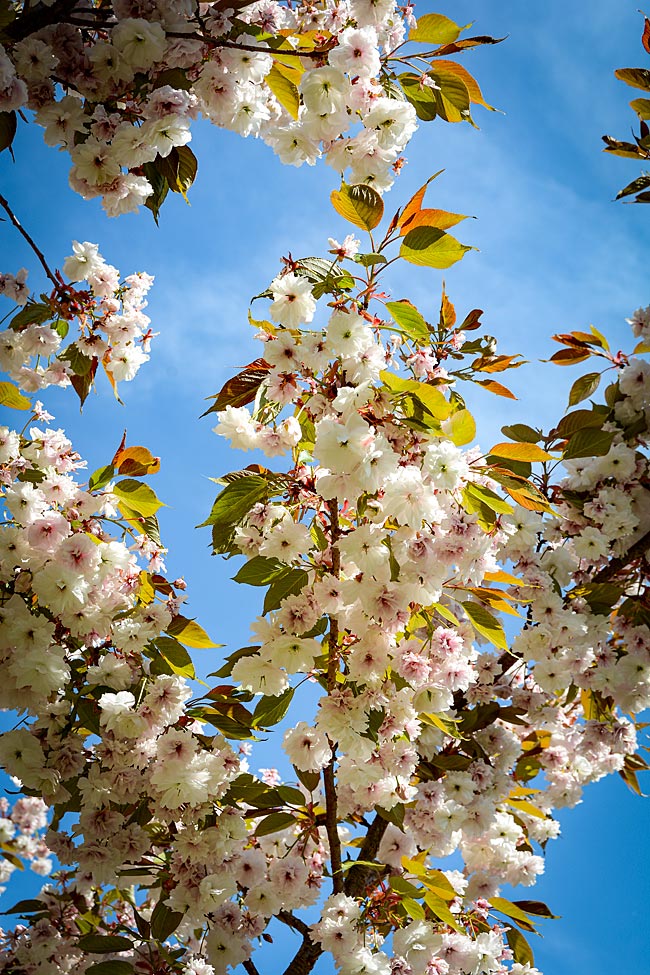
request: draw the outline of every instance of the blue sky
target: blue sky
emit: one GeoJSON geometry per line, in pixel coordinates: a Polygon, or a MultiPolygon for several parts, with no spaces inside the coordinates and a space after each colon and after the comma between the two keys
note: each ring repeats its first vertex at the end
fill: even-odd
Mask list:
{"type": "MultiPolygon", "coordinates": [[[[580,373],[534,363],[555,351],[550,334],[595,324],[623,349],[631,346],[625,319],[636,307],[650,303],[650,208],[612,203],[617,190],[640,173],[637,163],[603,155],[599,138],[606,133],[627,139],[635,117],[627,104],[636,94],[614,78],[613,69],[648,62],[639,42],[643,22],[634,0],[594,0],[584,3],[550,0],[537,6],[518,0],[461,0],[417,5],[417,12],[443,12],[463,24],[475,20],[475,32],[508,37],[501,45],[467,53],[464,62],[480,83],[487,100],[506,114],[474,111],[480,131],[439,122],[421,126],[407,152],[409,162],[387,199],[387,212],[404,202],[434,171],[446,170],[430,189],[431,204],[476,216],[458,227],[459,238],[480,248],[446,273],[447,291],[461,313],[481,306],[488,332],[497,336],[503,351],[522,352],[531,362],[508,380],[521,398],[518,404],[484,394],[471,402],[479,420],[479,441],[485,446],[499,438],[499,425],[516,420],[549,424],[560,415],[570,383],[580,373]]],[[[16,166],[5,152],[0,158],[0,187],[54,265],[61,266],[73,239],[99,242],[105,258],[126,274],[143,269],[157,276],[149,306],[156,338],[151,359],[133,383],[121,386],[125,408],[116,403],[106,383],[88,401],[81,417],[70,392],[53,391],[45,401],[93,469],[109,461],[127,427],[129,444],[145,444],[162,457],[162,471],[152,483],[169,506],[162,514],[163,535],[170,548],[169,573],[188,579],[191,615],[197,615],[215,639],[233,649],[248,644],[248,622],[259,610],[256,595],[229,581],[236,567],[209,556],[207,532],[193,530],[209,509],[216,488],[207,478],[248,463],[251,457],[233,456],[210,431],[210,419],[197,420],[206,403],[234,370],[260,354],[245,317],[249,298],[263,289],[279,269],[279,256],[324,254],[328,236],[343,237],[349,228],[329,207],[328,196],[339,180],[329,166],[283,168],[269,148],[202,123],[195,125],[192,147],[199,159],[199,175],[187,207],[178,197],[167,200],[157,229],[148,212],[108,221],[95,201],[84,203],[67,189],[67,156],[44,147],[39,129],[22,126],[15,148],[16,166]]],[[[639,840],[648,824],[648,808],[616,777],[588,789],[583,805],[562,815],[562,839],[548,845],[546,877],[528,895],[546,900],[563,920],[546,923],[547,936],[535,954],[546,975],[609,975],[612,966],[641,971],[646,956],[643,906],[650,895],[647,849],[639,840]]],[[[437,272],[398,264],[391,279],[394,298],[410,297],[426,315],[438,306],[441,280],[437,272]]],[[[6,223],[0,226],[2,271],[34,266],[31,255],[6,223]]],[[[279,942],[269,949],[269,971],[278,969],[289,947],[279,942]]],[[[215,660],[205,652],[205,670],[215,669],[215,660]]]]}

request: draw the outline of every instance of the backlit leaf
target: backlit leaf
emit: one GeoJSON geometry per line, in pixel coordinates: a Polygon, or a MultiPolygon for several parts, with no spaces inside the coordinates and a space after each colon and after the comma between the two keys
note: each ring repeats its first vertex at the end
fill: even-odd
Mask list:
{"type": "Polygon", "coordinates": [[[196,621],[188,619],[180,615],[176,615],[172,620],[166,631],[184,645],[194,648],[200,649],[215,648],[223,645],[212,641],[206,632],[196,621]]]}
{"type": "Polygon", "coordinates": [[[0,405],[19,410],[24,410],[31,409],[31,401],[21,393],[15,385],[9,382],[3,382],[0,382],[0,405]]]}
{"type": "Polygon", "coordinates": [[[530,462],[553,460],[552,455],[534,443],[504,443],[497,444],[491,448],[490,454],[509,459],[530,462]]]}
{"type": "Polygon", "coordinates": [[[629,85],[643,90],[650,91],[650,70],[639,68],[623,68],[615,70],[615,76],[629,85]]]}
{"type": "Polygon", "coordinates": [[[407,40],[416,42],[439,45],[450,43],[456,40],[464,29],[471,25],[460,26],[449,18],[441,14],[431,13],[417,17],[417,27],[409,32],[407,40]]]}
{"type": "Polygon", "coordinates": [[[485,607],[478,603],[467,601],[461,603],[462,606],[477,632],[486,638],[495,646],[500,649],[504,650],[508,649],[507,641],[503,627],[499,620],[494,617],[485,607]]]}
{"type": "Polygon", "coordinates": [[[384,210],[384,205],[381,196],[371,187],[364,184],[358,184],[349,186],[343,182],[339,190],[332,191],[330,198],[334,209],[343,217],[355,226],[370,231],[378,225],[382,218],[384,210]]]}
{"type": "Polygon", "coordinates": [[[410,338],[415,341],[423,343],[428,343],[430,338],[426,321],[416,307],[409,300],[399,300],[401,301],[388,302],[386,305],[388,312],[403,332],[410,338]]]}
{"type": "Polygon", "coordinates": [[[452,414],[450,418],[443,423],[443,428],[445,432],[456,446],[462,446],[472,442],[476,435],[476,423],[472,414],[467,409],[461,409],[452,414]]]}
{"type": "Polygon", "coordinates": [[[477,249],[467,245],[461,244],[457,239],[441,230],[431,227],[418,227],[405,234],[400,250],[400,256],[412,264],[440,269],[446,269],[461,260],[468,251],[477,249]]]}
{"type": "Polygon", "coordinates": [[[144,517],[153,516],[163,505],[154,492],[149,486],[139,481],[131,479],[126,479],[116,483],[113,488],[113,492],[119,499],[124,501],[130,510],[144,517]]]}
{"type": "Polygon", "coordinates": [[[616,433],[591,428],[579,430],[571,437],[563,455],[565,459],[570,459],[595,456],[605,456],[609,451],[616,433]]]}
{"type": "Polygon", "coordinates": [[[266,76],[264,80],[266,84],[278,101],[286,110],[293,119],[297,119],[299,114],[300,104],[300,96],[298,88],[279,66],[276,62],[266,76]]]}

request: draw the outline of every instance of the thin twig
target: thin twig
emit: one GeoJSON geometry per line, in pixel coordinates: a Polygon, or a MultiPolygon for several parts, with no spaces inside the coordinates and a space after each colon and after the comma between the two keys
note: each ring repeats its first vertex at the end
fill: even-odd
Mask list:
{"type": "Polygon", "coordinates": [[[54,286],[55,291],[60,295],[64,294],[57,279],[47,263],[44,255],[30,235],[21,224],[4,196],[0,193],[0,205],[7,213],[11,222],[27,242],[38,258],[47,276],[54,286]]]}
{"type": "Polygon", "coordinates": [[[241,44],[236,41],[214,38],[197,33],[176,32],[167,30],[166,36],[200,41],[213,48],[228,48],[238,50],[248,51],[259,54],[265,54],[292,57],[321,59],[329,54],[329,49],[319,49],[312,51],[304,51],[289,49],[276,49],[269,47],[265,48],[249,44],[241,44]]]}

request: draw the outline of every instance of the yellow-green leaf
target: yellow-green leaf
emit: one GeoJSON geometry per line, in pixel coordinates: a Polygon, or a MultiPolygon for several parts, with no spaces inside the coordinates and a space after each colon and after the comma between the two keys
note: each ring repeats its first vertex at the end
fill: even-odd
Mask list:
{"type": "Polygon", "coordinates": [[[410,301],[403,299],[401,300],[387,303],[386,307],[390,315],[400,328],[407,336],[415,341],[424,343],[428,343],[430,339],[426,321],[418,310],[410,301]]]}
{"type": "Polygon", "coordinates": [[[456,446],[463,446],[473,441],[476,435],[476,425],[473,415],[466,409],[461,409],[456,412],[447,420],[442,424],[445,434],[450,437],[453,442],[456,446]]]}
{"type": "Polygon", "coordinates": [[[113,492],[120,500],[124,501],[129,510],[145,517],[153,516],[163,505],[151,488],[143,483],[133,479],[125,479],[114,484],[113,492]]]}
{"type": "Polygon", "coordinates": [[[500,897],[491,897],[488,901],[494,909],[517,921],[519,921],[527,925],[531,925],[530,916],[507,899],[500,897]]]}
{"type": "Polygon", "coordinates": [[[21,393],[15,385],[9,382],[0,382],[0,405],[15,409],[22,410],[32,409],[30,400],[21,393]]]}
{"type": "Polygon", "coordinates": [[[200,649],[213,648],[219,647],[224,645],[213,642],[205,631],[196,621],[188,619],[182,616],[175,616],[167,630],[168,633],[173,636],[181,643],[187,646],[200,649]]]}
{"type": "Polygon", "coordinates": [[[265,82],[278,101],[294,119],[298,119],[300,104],[300,97],[298,88],[275,63],[265,78],[265,82]]]}
{"type": "Polygon", "coordinates": [[[461,27],[449,18],[440,14],[432,13],[417,17],[417,27],[410,31],[407,40],[410,41],[440,45],[451,43],[457,39],[462,31],[471,25],[461,27]]]}
{"type": "Polygon", "coordinates": [[[384,383],[394,394],[409,394],[416,397],[419,401],[436,419],[443,420],[449,416],[451,408],[450,404],[438,388],[414,379],[403,379],[388,371],[384,370],[380,373],[380,377],[384,383]]]}
{"type": "Polygon", "coordinates": [[[540,447],[536,444],[528,443],[498,443],[490,450],[490,454],[507,459],[526,462],[531,462],[553,460],[552,455],[540,447]]]}
{"type": "Polygon", "coordinates": [[[334,209],[345,219],[357,227],[370,231],[376,227],[382,219],[384,208],[383,200],[376,190],[364,184],[358,184],[349,186],[343,182],[340,189],[332,192],[330,198],[334,209]]]}
{"type": "Polygon", "coordinates": [[[421,266],[445,269],[456,263],[470,250],[477,249],[467,245],[463,245],[454,237],[434,227],[422,226],[408,231],[403,240],[400,250],[400,256],[411,263],[421,266]]]}
{"type": "Polygon", "coordinates": [[[505,650],[509,649],[503,627],[499,620],[492,615],[484,606],[476,602],[466,601],[461,604],[476,631],[487,639],[495,646],[499,649],[505,650]]]}
{"type": "Polygon", "coordinates": [[[447,924],[460,933],[465,933],[463,928],[459,924],[456,918],[452,913],[444,900],[431,890],[428,890],[424,897],[424,901],[429,908],[439,919],[447,924]]]}

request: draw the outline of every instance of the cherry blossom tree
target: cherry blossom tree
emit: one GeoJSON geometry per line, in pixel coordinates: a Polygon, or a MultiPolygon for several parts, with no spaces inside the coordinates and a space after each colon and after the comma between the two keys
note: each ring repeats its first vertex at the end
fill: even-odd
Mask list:
{"type": "Polygon", "coordinates": [[[248,314],[261,344],[259,356],[224,384],[206,414],[236,451],[261,451],[275,466],[235,462],[205,518],[215,554],[236,560],[235,582],[264,589],[263,614],[251,624],[252,644],[217,658],[208,685],[197,685],[190,649],[218,647],[200,625],[183,614],[184,581],[167,579],[157,515],[161,502],[147,480],[161,465],[146,447],[125,443],[86,479],[83,460],[36,396],[49,386],[72,387],[82,404],[101,370],[115,391],[147,362],[152,331],[144,309],[151,278],[140,272],[123,277],[90,242],[76,242],[58,273],[2,196],[0,205],[31,247],[52,284],[51,294],[31,295],[24,270],[1,276],[0,291],[13,304],[0,341],[2,403],[29,419],[20,429],[0,428],[3,501],[0,706],[20,712],[17,726],[0,737],[0,763],[20,786],[21,798],[0,808],[4,881],[23,858],[46,874],[54,857],[60,869],[37,897],[13,906],[22,923],[3,934],[2,971],[16,973],[219,975],[241,964],[250,975],[268,971],[269,925],[282,924],[299,938],[285,975],[304,975],[327,953],[343,975],[536,975],[528,937],[553,910],[539,900],[503,898],[503,885],[531,887],[544,868],[543,849],[559,833],[554,811],[577,804],[586,784],[618,771],[633,789],[643,768],[635,717],[650,704],[650,619],[648,613],[648,484],[650,307],[631,313],[632,349],[614,354],[598,329],[557,335],[556,365],[589,364],[551,430],[513,423],[489,450],[478,448],[469,395],[514,397],[499,375],[521,365],[521,355],[500,352],[482,329],[480,309],[457,311],[444,287],[435,308],[386,298],[395,261],[445,270],[471,249],[448,232],[463,216],[424,204],[432,179],[395,211],[383,199],[418,119],[465,120],[481,89],[450,55],[492,38],[466,38],[447,17],[399,13],[389,0],[357,0],[299,8],[273,3],[79,5],[61,3],[3,7],[3,130],[7,150],[23,105],[72,158],[71,185],[117,215],[144,202],[157,216],[167,191],[187,193],[197,168],[186,144],[198,111],[217,124],[266,139],[286,163],[314,162],[320,153],[349,176],[331,202],[353,231],[321,257],[283,258],[248,314]],[[289,778],[272,769],[252,775],[247,758],[259,735],[281,724],[289,778]],[[437,46],[411,56],[409,43],[437,46]]]}

